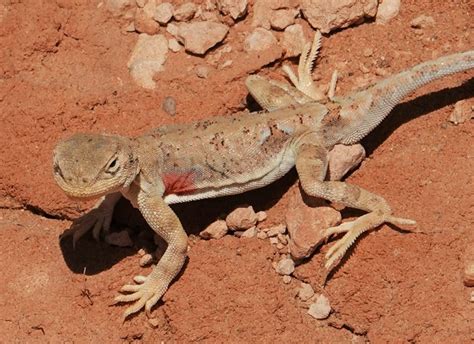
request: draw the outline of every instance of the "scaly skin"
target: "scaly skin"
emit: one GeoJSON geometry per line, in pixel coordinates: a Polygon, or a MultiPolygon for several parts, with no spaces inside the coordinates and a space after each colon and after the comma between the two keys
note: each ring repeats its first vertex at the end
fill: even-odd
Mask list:
{"type": "MultiPolygon", "coordinates": [[[[359,187],[338,181],[325,181],[328,152],[337,144],[354,144],[374,129],[409,92],[435,79],[474,67],[474,51],[468,51],[421,64],[346,97],[338,97],[318,103],[303,91],[315,88],[307,83],[308,75],[298,75],[304,83],[294,82],[296,87],[283,86],[253,77],[247,84],[256,98],[263,94],[263,108],[273,111],[258,114],[238,113],[228,117],[219,117],[184,125],[165,126],[137,138],[91,134],[77,134],[59,143],[54,151],[54,175],[58,184],[69,196],[79,198],[106,197],[93,211],[74,224],[70,232],[74,235],[74,242],[90,228],[97,238],[101,229],[108,230],[113,207],[121,195],[130,200],[141,212],[153,230],[167,241],[169,247],[149,277],[138,276],[134,279],[138,284],[124,286],[121,291],[130,294],[118,296],[116,302],[135,302],[125,312],[125,317],[144,308],[148,313],[161,297],[183,266],[186,257],[187,237],[179,220],[168,204],[240,193],[267,185],[279,178],[295,166],[305,193],[368,212],[357,219],[326,230],[325,238],[337,233],[346,233],[327,253],[325,266],[328,271],[335,266],[359,235],[386,222],[399,226],[414,225],[415,221],[394,217],[385,199],[359,187]],[[291,95],[305,93],[299,100],[291,95]]],[[[302,63],[312,65],[315,54],[308,51],[302,63]]],[[[300,72],[308,74],[311,68],[302,66],[300,72]]]]}

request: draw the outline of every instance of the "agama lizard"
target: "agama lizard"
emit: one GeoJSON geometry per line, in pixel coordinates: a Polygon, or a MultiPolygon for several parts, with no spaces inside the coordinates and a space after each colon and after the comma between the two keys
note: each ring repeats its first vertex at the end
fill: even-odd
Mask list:
{"type": "Polygon", "coordinates": [[[237,113],[231,116],[216,117],[188,124],[164,126],[136,138],[97,134],[77,134],[59,143],[54,151],[54,178],[68,196],[75,198],[103,197],[93,210],[76,221],[71,228],[74,243],[91,228],[96,239],[101,231],[109,229],[114,207],[120,197],[124,196],[139,210],[152,229],[166,241],[168,246],[164,254],[149,276],[135,276],[135,284],[126,285],[120,290],[127,294],[116,297],[116,302],[135,302],[124,312],[124,318],[144,308],[148,314],[182,268],[187,255],[187,235],[169,204],[236,194],[268,185],[295,167],[304,193],[368,212],[355,220],[324,230],[324,238],[337,233],[346,233],[327,251],[325,269],[331,270],[353,243],[362,233],[385,223],[401,226],[414,225],[416,221],[395,217],[385,199],[362,188],[342,181],[325,181],[328,163],[327,154],[336,144],[354,145],[373,130],[405,96],[414,90],[438,78],[474,67],[474,50],[447,56],[423,63],[344,97],[321,97],[313,92],[315,88],[310,77],[312,62],[318,47],[312,49],[306,48],[300,60],[298,77],[289,75],[296,87],[285,86],[256,76],[250,76],[246,83],[250,92],[267,111],[260,113],[237,113]]]}

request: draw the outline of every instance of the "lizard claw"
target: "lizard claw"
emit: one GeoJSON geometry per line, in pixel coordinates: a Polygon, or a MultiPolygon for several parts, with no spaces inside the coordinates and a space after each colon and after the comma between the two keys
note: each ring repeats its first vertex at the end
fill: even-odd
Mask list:
{"type": "Polygon", "coordinates": [[[102,231],[107,232],[109,231],[113,213],[113,208],[115,203],[111,204],[101,199],[94,207],[91,211],[77,219],[73,223],[70,228],[63,233],[60,238],[61,239],[72,235],[73,247],[75,249],[77,241],[85,234],[91,230],[94,238],[98,242],[100,238],[100,234],[102,231]]]}
{"type": "Polygon", "coordinates": [[[345,235],[334,244],[327,252],[325,256],[326,260],[324,266],[328,272],[334,268],[341,260],[347,251],[353,244],[361,234],[386,222],[399,226],[411,226],[416,224],[416,222],[412,220],[395,217],[391,215],[382,215],[376,212],[373,212],[366,214],[353,221],[345,222],[337,226],[328,228],[325,230],[323,236],[327,238],[332,235],[338,233],[345,233],[345,235]]]}
{"type": "Polygon", "coordinates": [[[134,304],[126,309],[123,316],[123,321],[129,316],[139,311],[144,307],[148,317],[150,315],[152,307],[160,300],[167,288],[166,282],[153,279],[149,277],[137,276],[133,279],[138,283],[142,283],[137,285],[124,285],[120,291],[122,292],[131,293],[116,296],[114,300],[114,304],[126,302],[135,302],[134,304]]]}

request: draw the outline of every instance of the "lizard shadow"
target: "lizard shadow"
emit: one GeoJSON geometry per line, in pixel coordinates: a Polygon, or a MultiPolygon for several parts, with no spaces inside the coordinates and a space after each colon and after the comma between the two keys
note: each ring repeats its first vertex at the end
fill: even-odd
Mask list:
{"type": "Polygon", "coordinates": [[[420,96],[397,105],[378,127],[374,130],[362,140],[362,144],[366,150],[368,156],[398,128],[403,124],[413,119],[429,114],[434,111],[455,103],[460,100],[467,99],[474,96],[474,79],[470,79],[460,85],[452,88],[447,88],[434,92],[420,96]]]}

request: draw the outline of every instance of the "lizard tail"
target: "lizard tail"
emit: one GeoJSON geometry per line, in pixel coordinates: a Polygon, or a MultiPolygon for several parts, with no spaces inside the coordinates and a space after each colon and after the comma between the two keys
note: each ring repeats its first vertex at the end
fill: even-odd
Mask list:
{"type": "Polygon", "coordinates": [[[450,55],[419,64],[410,69],[387,78],[371,86],[366,89],[355,93],[341,100],[341,117],[345,117],[350,125],[348,125],[340,142],[346,144],[352,144],[358,142],[376,127],[404,97],[416,89],[435,80],[448,75],[474,68],[474,50],[450,55]]]}

